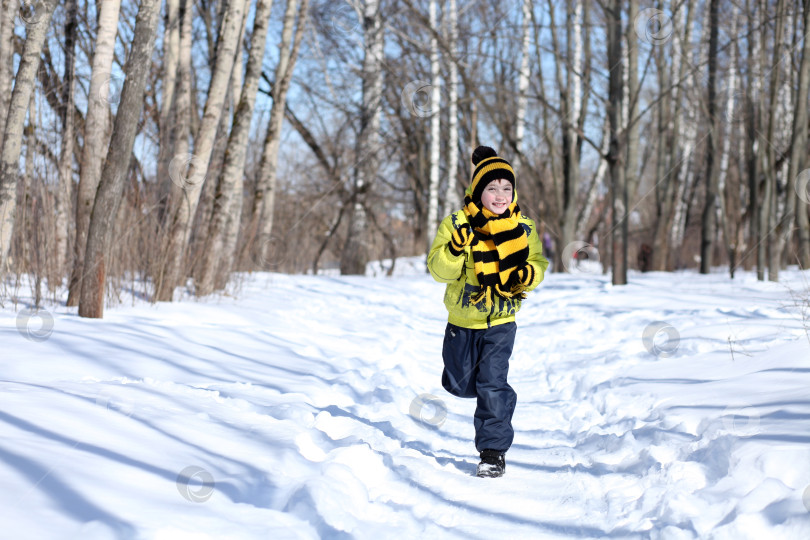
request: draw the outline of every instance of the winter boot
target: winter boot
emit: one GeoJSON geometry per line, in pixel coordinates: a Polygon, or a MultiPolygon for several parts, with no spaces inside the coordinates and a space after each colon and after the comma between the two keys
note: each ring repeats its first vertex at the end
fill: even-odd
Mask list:
{"type": "Polygon", "coordinates": [[[486,449],[480,452],[481,461],[477,468],[477,477],[499,477],[503,475],[505,471],[505,459],[504,454],[498,451],[489,449],[486,449]]]}

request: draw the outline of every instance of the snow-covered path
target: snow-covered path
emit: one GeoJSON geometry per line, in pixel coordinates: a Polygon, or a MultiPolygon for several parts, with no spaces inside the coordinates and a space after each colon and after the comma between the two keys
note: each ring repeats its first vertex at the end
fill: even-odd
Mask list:
{"type": "Polygon", "coordinates": [[[509,381],[518,393],[515,442],[507,457],[507,475],[497,480],[475,478],[472,417],[475,401],[453,398],[440,387],[441,347],[446,317],[442,304],[443,286],[418,273],[390,278],[258,275],[244,283],[239,298],[152,305],[141,303],[107,310],[103,321],[78,319],[73,308],[48,307],[54,318],[53,333],[37,338],[38,316],[28,322],[8,305],[0,311],[0,523],[7,538],[547,538],[810,538],[810,355],[807,274],[784,272],[782,284],[762,283],[743,273],[732,284],[724,274],[631,274],[631,285],[613,288],[602,274],[550,275],[521,310],[509,381]]]}

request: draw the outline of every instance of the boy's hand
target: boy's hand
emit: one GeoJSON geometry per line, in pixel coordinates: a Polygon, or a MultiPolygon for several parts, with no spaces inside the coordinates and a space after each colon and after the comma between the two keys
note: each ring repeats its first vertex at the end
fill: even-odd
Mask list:
{"type": "Polygon", "coordinates": [[[521,267],[514,271],[510,276],[508,284],[511,284],[511,291],[516,294],[522,292],[531,285],[534,280],[535,274],[534,268],[529,263],[524,263],[521,267]]]}
{"type": "Polygon", "coordinates": [[[464,250],[464,248],[472,243],[474,236],[471,228],[469,224],[464,224],[459,227],[454,229],[451,235],[451,239],[448,245],[451,252],[454,256],[460,255],[464,250]]]}
{"type": "Polygon", "coordinates": [[[530,264],[526,263],[517,270],[518,283],[524,287],[529,287],[534,280],[535,274],[535,270],[530,264]]]}

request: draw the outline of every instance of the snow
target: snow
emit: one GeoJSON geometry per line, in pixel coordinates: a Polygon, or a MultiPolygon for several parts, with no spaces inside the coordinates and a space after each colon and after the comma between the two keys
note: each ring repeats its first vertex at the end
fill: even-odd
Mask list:
{"type": "Polygon", "coordinates": [[[472,416],[476,402],[452,397],[440,387],[441,347],[446,315],[442,302],[444,287],[425,274],[420,259],[397,259],[393,277],[384,277],[390,262],[371,267],[369,277],[254,275],[245,277],[238,295],[152,305],[137,299],[106,310],[104,320],[82,319],[58,302],[34,314],[28,297],[0,309],[0,519],[4,537],[17,539],[208,538],[647,538],[810,539],[810,273],[790,269],[780,274],[781,283],[758,282],[752,273],[740,272],[733,282],[720,269],[708,276],[691,272],[630,274],[630,285],[615,288],[601,273],[549,274],[521,309],[509,380],[518,395],[515,443],[507,455],[506,475],[499,479],[476,479],[472,416]]]}

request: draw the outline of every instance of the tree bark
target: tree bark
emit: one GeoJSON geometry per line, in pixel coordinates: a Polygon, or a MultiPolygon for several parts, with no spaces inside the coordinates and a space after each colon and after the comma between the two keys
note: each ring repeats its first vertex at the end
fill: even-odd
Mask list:
{"type": "Polygon", "coordinates": [[[68,237],[70,231],[73,195],[74,118],[73,112],[75,105],[74,83],[75,79],[75,41],[77,31],[78,13],[77,0],[67,0],[65,7],[66,17],[64,28],[65,44],[64,74],[61,101],[62,107],[60,113],[63,128],[59,164],[59,182],[55,196],[55,249],[52,279],[49,279],[49,287],[53,290],[57,284],[61,286],[68,255],[68,237]]]}
{"type": "Polygon", "coordinates": [[[430,152],[429,156],[430,166],[429,176],[428,209],[425,236],[423,240],[426,245],[426,252],[428,251],[438,227],[440,154],[441,145],[440,134],[440,103],[441,95],[440,90],[441,84],[438,43],[437,39],[438,27],[437,4],[436,0],[430,0],[429,7],[429,15],[431,28],[430,49],[431,81],[430,112],[430,152]]]}
{"type": "Polygon", "coordinates": [[[713,243],[716,225],[715,220],[716,189],[717,173],[714,163],[714,159],[717,145],[716,82],[718,39],[718,0],[710,0],[709,15],[710,34],[708,64],[708,114],[709,120],[706,155],[705,190],[704,206],[702,216],[701,239],[701,253],[700,274],[710,274],[713,256],[713,243]]]}
{"type": "Polygon", "coordinates": [[[606,8],[608,43],[609,99],[607,104],[611,135],[610,149],[607,158],[611,179],[611,189],[613,224],[611,231],[612,269],[612,284],[617,285],[627,284],[627,191],[624,176],[624,158],[625,152],[621,130],[623,82],[622,45],[621,0],[610,0],[606,8]]]}
{"type": "Polygon", "coordinates": [[[163,215],[170,196],[169,182],[162,179],[169,179],[169,164],[174,154],[176,137],[177,137],[175,96],[178,88],[178,71],[180,52],[181,0],[166,0],[166,11],[163,44],[163,73],[161,106],[159,120],[159,149],[157,171],[157,176],[160,192],[159,205],[163,208],[159,214],[163,215]]]}
{"type": "Polygon", "coordinates": [[[357,160],[354,167],[354,183],[346,242],[342,248],[340,266],[341,274],[364,274],[369,257],[369,239],[366,199],[377,175],[379,157],[380,117],[382,104],[383,60],[383,34],[382,15],[379,0],[365,0],[363,7],[364,35],[364,56],[362,72],[362,95],[361,122],[357,146],[357,160]]]}
{"type": "Polygon", "coordinates": [[[804,190],[797,204],[797,219],[799,247],[799,258],[800,268],[806,269],[810,267],[810,226],[808,212],[810,205],[810,186],[806,183],[800,185],[798,175],[799,171],[803,170],[806,164],[806,154],[808,131],[807,97],[810,92],[810,30],[810,0],[803,0],[803,42],[796,110],[793,120],[793,127],[790,152],[790,162],[788,174],[788,178],[791,183],[789,192],[797,192],[797,187],[804,190]]]}
{"type": "Polygon", "coordinates": [[[3,138],[12,90],[13,78],[13,60],[15,45],[15,39],[14,32],[16,11],[19,6],[18,0],[1,0],[0,5],[0,148],[2,148],[3,138]]]}
{"type": "Polygon", "coordinates": [[[168,245],[164,270],[156,296],[157,301],[172,301],[174,288],[185,277],[184,261],[189,242],[192,222],[195,215],[208,169],[233,67],[235,52],[245,9],[246,0],[230,0],[216,47],[216,58],[202,118],[194,140],[194,155],[188,159],[188,170],[175,179],[181,186],[181,193],[171,211],[170,223],[168,229],[168,245]]]}
{"type": "Polygon", "coordinates": [[[109,0],[99,4],[97,37],[92,62],[92,68],[84,132],[79,183],[77,193],[75,236],[73,250],[73,266],[70,279],[67,306],[78,306],[82,280],[85,251],[93,201],[101,176],[104,154],[108,140],[108,127],[110,111],[110,103],[108,94],[121,0],[109,0]]]}
{"type": "MultiPolygon", "coordinates": [[[[639,164],[640,123],[638,118],[639,104],[638,53],[638,37],[635,33],[634,24],[628,23],[626,30],[627,56],[627,67],[625,73],[626,84],[625,93],[625,100],[628,108],[622,110],[627,119],[625,123],[627,134],[626,138],[627,160],[625,167],[625,179],[628,195],[628,202],[633,201],[640,181],[639,164]]],[[[628,21],[634,21],[638,13],[638,0],[628,0],[628,21]]],[[[659,181],[662,177],[657,177],[659,181]]]]}
{"type": "Polygon", "coordinates": [[[272,5],[272,0],[258,0],[256,9],[246,74],[227,147],[224,165],[217,191],[206,237],[201,270],[196,289],[197,295],[207,295],[214,291],[220,261],[224,261],[225,271],[230,271],[235,248],[235,238],[227,236],[229,220],[236,220],[237,225],[241,214],[242,190],[244,169],[252,116],[263,63],[267,33],[272,5]]]}
{"type": "MultiPolygon", "coordinates": [[[[726,209],[726,181],[728,170],[730,149],[732,134],[731,130],[736,89],[736,47],[732,45],[730,53],[728,83],[723,126],[723,143],[717,181],[717,217],[722,226],[723,237],[728,257],[730,278],[734,278],[736,262],[736,241],[731,232],[728,213],[726,209]]],[[[733,10],[731,35],[736,35],[737,30],[738,10],[733,10]]]]}
{"type": "Polygon", "coordinates": [[[278,152],[282,127],[286,106],[286,97],[306,23],[307,0],[303,0],[299,14],[299,23],[293,39],[293,31],[298,0],[288,0],[283,25],[279,61],[276,67],[275,76],[272,92],[273,100],[268,127],[265,138],[255,193],[253,209],[249,231],[257,231],[257,245],[253,246],[256,254],[254,261],[260,267],[277,264],[280,254],[277,249],[278,243],[272,242],[275,194],[277,179],[278,152]]]}
{"type": "MultiPolygon", "coordinates": [[[[657,217],[652,256],[652,270],[664,271],[670,268],[670,255],[674,246],[672,241],[673,224],[676,211],[684,211],[679,208],[683,195],[683,181],[690,163],[689,158],[694,145],[695,130],[692,124],[697,119],[687,119],[683,128],[681,123],[683,96],[683,84],[693,76],[687,74],[687,68],[695,64],[695,56],[693,51],[688,62],[684,60],[685,53],[677,54],[673,60],[673,72],[678,78],[678,83],[673,86],[671,98],[672,104],[672,130],[670,134],[668,153],[659,153],[659,159],[667,159],[665,177],[656,177],[665,184],[659,192],[663,194],[659,199],[659,213],[657,217]]],[[[681,17],[679,8],[674,15],[673,46],[682,51],[686,50],[691,42],[691,36],[695,6],[695,0],[689,0],[683,30],[683,38],[679,35],[681,17]]],[[[662,146],[665,142],[663,137],[659,137],[658,144],[662,146]]],[[[687,102],[685,111],[689,111],[691,106],[687,102]]]]}
{"type": "Polygon", "coordinates": [[[531,76],[530,61],[531,29],[530,23],[532,15],[533,4],[533,0],[523,0],[522,5],[521,38],[521,61],[519,73],[518,86],[517,106],[515,126],[515,146],[519,150],[517,162],[519,168],[522,163],[522,153],[523,141],[525,136],[526,120],[526,115],[528,103],[528,90],[531,76]]]}
{"type": "Polygon", "coordinates": [[[132,45],[125,69],[126,76],[107,155],[92,210],[86,250],[85,267],[79,306],[79,317],[103,318],[103,305],[106,276],[106,263],[114,234],[115,220],[124,189],[139,119],[144,105],[144,92],[156,35],[160,9],[160,0],[142,0],[138,12],[132,45]]]}
{"type": "Polygon", "coordinates": [[[777,160],[774,135],[776,131],[778,94],[781,73],[780,64],[782,53],[785,12],[785,0],[777,0],[775,15],[775,29],[773,45],[773,54],[769,93],[769,116],[767,134],[760,134],[760,144],[763,148],[763,172],[765,179],[767,196],[765,203],[766,211],[760,223],[761,244],[760,244],[761,256],[764,264],[766,256],[766,247],[768,256],[768,280],[773,281],[778,281],[779,268],[781,264],[777,256],[776,235],[777,206],[778,198],[777,160]]]}
{"type": "Polygon", "coordinates": [[[36,73],[40,63],[40,56],[57,0],[43,0],[35,5],[36,11],[27,24],[26,36],[8,111],[2,149],[0,156],[0,277],[4,274],[8,264],[7,254],[10,249],[16,204],[17,185],[19,181],[19,162],[24,123],[35,81],[36,73]]]}
{"type": "Polygon", "coordinates": [[[448,212],[460,208],[461,204],[458,181],[459,147],[458,120],[458,102],[459,98],[458,85],[458,54],[457,50],[458,34],[458,13],[456,0],[450,0],[448,9],[449,15],[449,41],[450,53],[448,90],[449,94],[448,125],[448,182],[445,200],[445,207],[448,212]]]}

